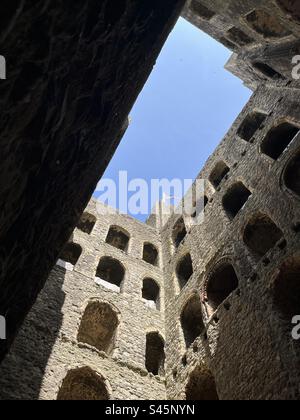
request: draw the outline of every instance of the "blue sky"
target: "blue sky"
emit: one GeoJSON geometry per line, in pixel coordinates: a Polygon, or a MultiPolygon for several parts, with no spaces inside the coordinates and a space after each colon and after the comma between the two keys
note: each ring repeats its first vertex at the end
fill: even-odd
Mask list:
{"type": "MultiPolygon", "coordinates": [[[[241,81],[225,70],[224,66],[230,56],[231,52],[204,33],[184,20],[180,18],[169,38],[148,81],[130,114],[131,120],[130,126],[103,177],[117,181],[120,170],[127,171],[129,180],[136,178],[142,178],[149,182],[154,178],[166,178],[195,179],[209,156],[220,142],[251,95],[251,91],[244,87],[241,81]]],[[[145,221],[146,215],[137,215],[138,219],[145,221]]]]}

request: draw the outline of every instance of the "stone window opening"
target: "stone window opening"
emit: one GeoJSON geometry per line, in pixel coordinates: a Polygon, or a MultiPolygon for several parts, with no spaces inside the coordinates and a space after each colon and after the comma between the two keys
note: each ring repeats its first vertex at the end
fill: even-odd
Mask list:
{"type": "Polygon", "coordinates": [[[181,290],[182,290],[192,276],[193,274],[193,266],[191,256],[190,254],[187,254],[179,261],[177,265],[176,272],[180,289],[181,290]]]}
{"type": "Polygon", "coordinates": [[[165,367],[164,369],[165,361],[165,344],[163,339],[158,332],[152,332],[147,334],[146,339],[146,349],[145,366],[148,372],[156,376],[165,376],[165,367]]]}
{"type": "Polygon", "coordinates": [[[223,198],[223,206],[229,218],[230,218],[232,221],[243,208],[247,202],[251,195],[251,192],[245,187],[243,183],[238,182],[229,189],[223,198]]]}
{"type": "Polygon", "coordinates": [[[216,13],[212,11],[202,4],[197,0],[192,0],[190,7],[192,11],[193,12],[202,18],[206,20],[211,20],[216,14],[216,13]]]}
{"type": "Polygon", "coordinates": [[[111,257],[103,257],[100,261],[97,269],[96,276],[96,282],[101,285],[114,291],[120,292],[125,276],[125,270],[122,264],[117,260],[111,257]]]}
{"type": "Polygon", "coordinates": [[[230,171],[230,169],[226,164],[225,162],[221,161],[217,163],[210,176],[209,179],[212,185],[217,189],[220,185],[226,176],[230,171]]]}
{"type": "Polygon", "coordinates": [[[106,240],[106,243],[122,251],[127,252],[128,250],[129,243],[130,239],[130,235],[123,229],[117,226],[111,226],[109,230],[106,240]]]}
{"type": "Polygon", "coordinates": [[[213,315],[223,302],[238,288],[239,284],[238,278],[235,270],[233,266],[229,263],[223,263],[217,268],[215,270],[209,278],[207,282],[206,292],[207,312],[209,317],[213,315]]]}
{"type": "Polygon", "coordinates": [[[215,401],[219,400],[219,399],[216,387],[215,379],[210,370],[202,366],[198,366],[191,374],[188,381],[186,388],[186,400],[191,401],[215,401]]]}
{"type": "Polygon", "coordinates": [[[247,14],[245,18],[248,25],[256,32],[261,35],[265,38],[277,38],[284,37],[290,35],[289,31],[285,29],[281,22],[278,20],[276,16],[268,14],[267,12],[261,9],[257,9],[247,14]]]}
{"type": "Polygon", "coordinates": [[[149,264],[153,265],[154,266],[158,266],[159,264],[159,253],[157,249],[153,244],[149,243],[145,243],[144,245],[143,252],[143,260],[149,264]]]}
{"type": "Polygon", "coordinates": [[[283,237],[283,233],[278,227],[268,216],[260,214],[253,218],[247,225],[244,231],[243,238],[244,242],[254,255],[260,259],[268,253],[283,237]]]}
{"type": "Polygon", "coordinates": [[[298,0],[277,0],[277,2],[279,6],[284,12],[289,14],[293,19],[299,22],[300,22],[300,5],[298,0]]]}
{"type": "Polygon", "coordinates": [[[235,27],[232,27],[227,33],[227,39],[228,37],[230,41],[241,47],[252,43],[254,42],[254,39],[250,37],[245,33],[241,30],[235,27]]]}
{"type": "Polygon", "coordinates": [[[293,317],[300,314],[300,254],[298,253],[285,261],[278,270],[279,272],[274,282],[273,296],[275,307],[279,314],[280,318],[290,324],[293,317]]]}
{"type": "Polygon", "coordinates": [[[57,262],[57,265],[62,267],[68,270],[72,271],[77,263],[82,253],[82,249],[81,246],[72,242],[69,242],[63,249],[57,262]]]}
{"type": "Polygon", "coordinates": [[[178,248],[185,238],[187,234],[187,232],[185,224],[183,217],[181,217],[176,223],[173,229],[173,235],[172,233],[173,238],[173,242],[176,248],[178,248]]]}
{"type": "Polygon", "coordinates": [[[98,302],[94,301],[89,303],[83,315],[80,325],[77,338],[78,342],[87,344],[94,347],[100,351],[104,352],[108,355],[111,354],[114,348],[116,333],[119,322],[117,314],[109,304],[102,302],[98,302]]]}
{"type": "Polygon", "coordinates": [[[237,134],[238,132],[239,137],[248,142],[253,138],[256,132],[260,129],[262,125],[265,121],[267,117],[267,115],[260,112],[253,112],[247,116],[239,128],[237,134]]]}
{"type": "Polygon", "coordinates": [[[77,226],[78,229],[85,233],[90,234],[91,234],[96,223],[97,218],[89,213],[85,212],[81,217],[77,226]]]}
{"type": "Polygon", "coordinates": [[[188,361],[186,353],[182,358],[181,361],[182,366],[185,367],[188,365],[188,361]]]}
{"type": "Polygon", "coordinates": [[[202,316],[202,308],[201,304],[200,297],[195,294],[188,302],[185,306],[181,314],[181,325],[185,341],[186,348],[189,348],[194,342],[202,333],[205,329],[202,316]]]}
{"type": "Polygon", "coordinates": [[[110,398],[105,381],[102,376],[97,373],[88,367],[84,367],[69,371],[67,375],[63,381],[62,385],[58,393],[57,400],[76,401],[92,401],[109,400],[110,398]]]}
{"type": "Polygon", "coordinates": [[[283,177],[285,185],[289,190],[295,194],[300,197],[300,150],[290,161],[287,166],[284,173],[284,177],[283,177]]]}
{"type": "Polygon", "coordinates": [[[160,288],[156,282],[156,281],[150,278],[143,279],[142,297],[149,307],[155,309],[160,310],[160,288]]]}
{"type": "Polygon", "coordinates": [[[261,152],[273,159],[276,160],[280,157],[290,144],[299,132],[299,127],[296,126],[288,122],[283,122],[270,130],[265,138],[262,143],[261,148],[261,152]]]}
{"type": "Polygon", "coordinates": [[[272,68],[272,67],[265,63],[258,61],[256,61],[252,63],[252,64],[255,70],[262,74],[268,78],[272,79],[276,79],[279,80],[284,78],[281,74],[272,68]]]}
{"type": "Polygon", "coordinates": [[[226,38],[225,37],[221,37],[220,39],[220,43],[222,44],[230,50],[235,51],[237,49],[237,45],[234,44],[226,38]]]}

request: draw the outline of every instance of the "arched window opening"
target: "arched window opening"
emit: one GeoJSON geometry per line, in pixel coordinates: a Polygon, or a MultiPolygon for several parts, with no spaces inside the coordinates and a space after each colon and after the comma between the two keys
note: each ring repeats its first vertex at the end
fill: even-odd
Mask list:
{"type": "Polygon", "coordinates": [[[183,218],[180,218],[176,223],[173,229],[173,243],[177,249],[184,239],[186,237],[187,233],[185,225],[184,220],[183,218]]]}
{"type": "Polygon", "coordinates": [[[163,339],[157,332],[153,332],[146,335],[146,360],[145,364],[148,372],[154,374],[152,375],[157,375],[164,376],[165,372],[164,370],[165,358],[165,349],[164,351],[165,344],[163,339]]]}
{"type": "Polygon", "coordinates": [[[277,2],[279,5],[283,10],[285,12],[292,16],[293,19],[297,21],[300,21],[300,4],[298,0],[277,0],[277,2]]]}
{"type": "Polygon", "coordinates": [[[57,265],[67,269],[72,270],[77,263],[82,253],[82,249],[81,246],[72,242],[69,242],[64,248],[61,254],[57,263],[57,265]]]}
{"type": "Polygon", "coordinates": [[[211,316],[218,308],[230,295],[234,291],[238,288],[239,282],[234,268],[231,264],[225,263],[217,268],[210,277],[207,283],[207,288],[206,292],[207,296],[207,303],[208,315],[211,316]]]}
{"type": "Polygon", "coordinates": [[[85,368],[80,368],[69,371],[58,393],[57,400],[82,401],[93,401],[108,400],[110,399],[109,395],[104,379],[97,373],[88,367],[83,367],[85,368]]]}
{"type": "Polygon", "coordinates": [[[116,313],[109,304],[101,302],[90,302],[87,307],[82,318],[78,334],[78,342],[85,343],[91,345],[99,350],[109,354],[113,351],[117,327],[119,323],[117,314],[116,313]]]}
{"type": "Polygon", "coordinates": [[[106,287],[109,287],[109,284],[115,286],[114,290],[119,291],[122,285],[125,275],[125,270],[123,266],[119,261],[114,259],[110,257],[103,257],[100,261],[96,273],[96,277],[100,284],[106,287]]]}
{"type": "Polygon", "coordinates": [[[224,196],[223,201],[223,206],[228,216],[231,220],[234,219],[247,202],[251,195],[251,192],[240,182],[231,187],[224,196]]]}
{"type": "Polygon", "coordinates": [[[277,160],[287,148],[292,141],[299,132],[299,128],[296,126],[287,122],[284,122],[273,128],[269,132],[265,138],[261,146],[262,152],[270,157],[275,160],[277,160]]]}
{"type": "Polygon", "coordinates": [[[249,26],[258,33],[266,38],[276,38],[288,36],[291,33],[287,30],[286,30],[279,20],[273,15],[268,14],[267,12],[261,9],[258,9],[251,12],[246,16],[246,20],[249,26]]]}
{"type": "Polygon", "coordinates": [[[238,132],[239,137],[248,142],[253,138],[256,132],[260,129],[262,125],[265,121],[267,117],[267,115],[259,112],[253,112],[247,116],[239,128],[237,134],[238,132]]]}
{"type": "Polygon", "coordinates": [[[257,257],[261,258],[279,242],[283,237],[283,233],[277,226],[268,216],[264,215],[258,215],[251,220],[247,225],[244,231],[243,239],[245,243],[248,247],[257,257]]]}
{"type": "Polygon", "coordinates": [[[206,20],[211,20],[215,15],[215,13],[202,4],[197,0],[192,0],[190,7],[193,12],[202,18],[206,20]]]}
{"type": "Polygon", "coordinates": [[[268,78],[273,79],[280,79],[278,80],[285,78],[280,73],[275,70],[270,66],[265,63],[259,62],[260,61],[256,61],[252,63],[252,64],[254,68],[255,69],[268,78]]]}
{"type": "Polygon", "coordinates": [[[91,234],[94,227],[96,223],[96,217],[90,214],[85,212],[82,216],[77,226],[78,229],[85,233],[90,234],[91,234]]]}
{"type": "Polygon", "coordinates": [[[290,324],[293,317],[300,314],[300,253],[286,260],[281,266],[279,270],[279,273],[276,278],[274,284],[274,302],[275,306],[279,313],[281,319],[288,322],[290,324]]]}
{"type": "Polygon", "coordinates": [[[245,33],[241,30],[235,27],[232,27],[227,33],[227,39],[228,37],[230,41],[241,47],[252,43],[254,42],[254,39],[250,37],[245,33]]]}
{"type": "Polygon", "coordinates": [[[290,161],[285,171],[284,176],[284,182],[287,188],[294,193],[299,196],[300,196],[300,152],[298,152],[296,156],[290,161]]]}
{"type": "Polygon", "coordinates": [[[186,254],[178,263],[176,271],[179,284],[181,290],[186,285],[193,274],[193,266],[191,256],[190,254],[186,254]]]}
{"type": "Polygon", "coordinates": [[[112,226],[109,230],[106,240],[106,244],[107,243],[112,246],[125,252],[129,249],[128,248],[130,238],[129,234],[125,232],[122,228],[116,226],[112,226]]]}
{"type": "Polygon", "coordinates": [[[158,285],[154,280],[150,278],[147,278],[143,280],[142,298],[146,301],[148,306],[152,308],[154,308],[158,310],[160,309],[160,289],[158,285]]]}
{"type": "Polygon", "coordinates": [[[215,380],[210,370],[202,366],[198,366],[190,375],[188,383],[186,387],[186,400],[191,401],[215,401],[219,400],[219,399],[216,387],[215,380]]]}
{"type": "Polygon", "coordinates": [[[159,254],[157,248],[153,245],[149,243],[145,243],[144,245],[143,254],[143,260],[148,263],[154,266],[158,266],[159,262],[159,254]]]}
{"type": "Polygon", "coordinates": [[[228,173],[229,173],[230,169],[224,162],[218,162],[211,174],[209,178],[210,181],[215,188],[218,188],[221,183],[228,173]]]}
{"type": "Polygon", "coordinates": [[[199,337],[204,330],[204,327],[202,315],[202,309],[200,300],[199,296],[194,295],[189,301],[184,308],[181,315],[181,324],[185,340],[186,346],[188,348],[193,344],[197,337],[199,337]]]}

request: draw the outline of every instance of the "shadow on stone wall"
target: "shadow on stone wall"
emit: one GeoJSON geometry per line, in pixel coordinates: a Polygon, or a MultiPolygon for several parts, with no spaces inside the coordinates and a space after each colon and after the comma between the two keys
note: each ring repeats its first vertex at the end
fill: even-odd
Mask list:
{"type": "MultiPolygon", "coordinates": [[[[267,317],[263,308],[245,295],[235,296],[233,304],[225,310],[221,309],[218,314],[209,333],[213,338],[213,351],[206,340],[205,348],[207,360],[211,360],[211,367],[214,374],[220,400],[263,400],[282,399],[287,400],[292,399],[287,367],[282,364],[279,345],[276,341],[281,334],[272,323],[271,317],[267,317]]],[[[288,341],[282,336],[282,340],[288,341]]],[[[257,293],[258,297],[262,294],[257,293]]]]}
{"type": "Polygon", "coordinates": [[[62,323],[63,315],[61,309],[65,300],[65,294],[62,289],[65,276],[65,270],[59,267],[55,267],[37,301],[33,308],[27,317],[25,322],[16,339],[10,352],[0,367],[0,400],[10,399],[11,400],[38,400],[46,368],[54,345],[59,334],[62,323]]]}

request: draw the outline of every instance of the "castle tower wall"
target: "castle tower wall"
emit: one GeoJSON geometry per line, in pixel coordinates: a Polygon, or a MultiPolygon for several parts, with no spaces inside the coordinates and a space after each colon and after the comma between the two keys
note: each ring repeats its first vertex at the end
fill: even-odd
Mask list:
{"type": "MultiPolygon", "coordinates": [[[[204,223],[197,224],[190,216],[184,216],[188,234],[176,250],[172,242],[172,231],[179,216],[173,216],[162,230],[163,258],[165,270],[167,353],[167,388],[169,399],[185,399],[189,378],[198,367],[204,376],[212,372],[220,399],[293,399],[299,396],[297,365],[299,358],[297,344],[291,337],[291,318],[284,322],[274,303],[274,279],[284,261],[299,252],[299,197],[288,190],[283,179],[284,170],[290,161],[300,152],[300,132],[276,160],[262,152],[262,146],[269,132],[280,123],[287,121],[300,128],[298,90],[272,89],[261,87],[253,96],[198,177],[206,180],[206,193],[208,201],[204,211],[204,223]],[[244,236],[245,227],[257,215],[267,215],[282,232],[282,236],[276,236],[271,248],[263,255],[258,255],[246,245],[244,236]],[[208,293],[210,276],[222,264],[232,264],[236,272],[238,284],[219,305],[215,310],[211,311],[208,293]],[[198,338],[187,348],[181,323],[181,316],[186,304],[193,296],[197,296],[201,305],[201,312],[204,325],[198,338]],[[235,183],[242,183],[252,194],[234,218],[229,217],[224,208],[224,197],[235,183]],[[266,114],[266,118],[248,142],[241,138],[240,126],[255,110],[266,114]],[[193,274],[181,291],[176,274],[176,265],[187,252],[192,256],[193,274]],[[220,161],[225,162],[230,169],[216,189],[209,180],[216,166],[220,161]]],[[[263,234],[258,242],[265,240],[263,234]]],[[[277,141],[285,141],[282,137],[277,141]]]]}
{"type": "Polygon", "coordinates": [[[1,81],[0,107],[2,117],[0,123],[1,136],[0,199],[2,204],[0,239],[1,246],[0,313],[6,315],[7,327],[7,340],[0,341],[0,361],[4,357],[25,317],[33,305],[48,277],[62,248],[66,243],[114,153],[126,129],[128,115],[154,66],[156,60],[184,5],[184,0],[165,0],[161,2],[122,0],[113,9],[111,0],[93,0],[80,3],[50,2],[41,7],[30,1],[16,0],[12,1],[2,1],[2,7],[6,12],[1,16],[0,38],[1,54],[6,60],[6,79],[1,81]]]}
{"type": "Polygon", "coordinates": [[[292,58],[300,53],[299,41],[300,33],[299,19],[296,3],[288,0],[276,0],[272,1],[248,0],[242,2],[238,0],[229,0],[225,1],[219,0],[188,0],[182,15],[193,24],[217,40],[234,53],[232,59],[227,66],[228,70],[243,80],[248,87],[254,90],[262,83],[284,84],[292,82],[292,58]]]}
{"type": "MultiPolygon", "coordinates": [[[[69,372],[77,368],[88,367],[102,376],[105,380],[110,398],[117,399],[165,399],[166,395],[164,378],[148,372],[145,366],[146,342],[146,334],[151,332],[158,333],[165,338],[164,317],[164,290],[160,256],[161,252],[160,235],[155,229],[126,216],[115,214],[100,217],[96,210],[95,201],[91,201],[86,211],[90,215],[94,215],[96,222],[90,235],[76,228],[70,242],[80,245],[82,252],[73,269],[69,262],[66,269],[57,265],[52,272],[43,291],[20,332],[11,352],[1,366],[1,398],[24,399],[56,399],[64,380],[69,372]],[[78,334],[85,310],[90,302],[107,303],[117,315],[118,324],[113,347],[109,352],[100,351],[94,346],[78,341],[78,334]],[[108,283],[97,284],[95,280],[98,263],[103,256],[114,258],[125,267],[125,277],[120,290],[108,283]],[[117,226],[130,234],[128,250],[124,252],[105,242],[110,226],[117,226]],[[160,289],[159,311],[151,303],[150,307],[142,297],[142,287],[144,278],[153,278],[160,289]],[[153,244],[159,252],[158,267],[143,261],[143,246],[145,242],[153,244]]],[[[94,328],[100,328],[99,324],[95,323],[94,328]]]]}
{"type": "MultiPolygon", "coordinates": [[[[292,318],[299,310],[300,243],[299,170],[300,154],[299,81],[292,79],[292,55],[299,53],[299,15],[289,0],[267,1],[224,1],[190,0],[187,4],[184,14],[190,21],[233,50],[234,55],[226,66],[255,92],[197,178],[205,180],[205,189],[195,207],[203,206],[199,219],[191,208],[178,215],[175,208],[167,215],[164,202],[158,206],[145,225],[125,215],[98,213],[95,201],[91,201],[19,334],[11,351],[0,368],[0,399],[177,399],[181,400],[222,399],[246,400],[267,399],[299,399],[299,345],[292,337],[292,318]]],[[[40,252],[47,256],[51,249],[41,248],[40,252]]]]}

